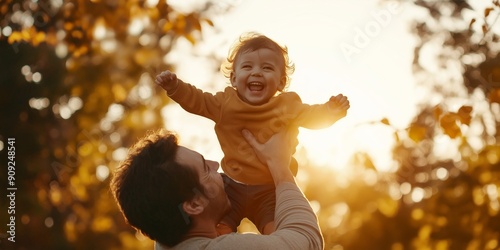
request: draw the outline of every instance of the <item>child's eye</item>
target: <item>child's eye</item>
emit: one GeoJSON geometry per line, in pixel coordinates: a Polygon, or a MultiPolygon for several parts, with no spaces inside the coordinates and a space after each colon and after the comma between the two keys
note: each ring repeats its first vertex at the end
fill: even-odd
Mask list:
{"type": "Polygon", "coordinates": [[[273,70],[273,67],[268,66],[264,66],[266,67],[263,67],[263,69],[268,70],[273,70]]]}
{"type": "Polygon", "coordinates": [[[251,66],[249,65],[243,65],[242,68],[245,69],[251,68],[251,66]]]}

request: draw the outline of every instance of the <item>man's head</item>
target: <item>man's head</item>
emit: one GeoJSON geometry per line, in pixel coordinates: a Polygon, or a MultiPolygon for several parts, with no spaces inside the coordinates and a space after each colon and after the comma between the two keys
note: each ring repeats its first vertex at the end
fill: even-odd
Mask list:
{"type": "Polygon", "coordinates": [[[199,219],[213,219],[214,223],[218,222],[229,209],[229,202],[223,188],[222,178],[217,171],[219,165],[215,162],[207,161],[198,153],[178,145],[177,137],[169,132],[160,131],[151,134],[138,141],[130,150],[127,158],[116,171],[111,184],[113,194],[122,212],[128,223],[142,232],[146,236],[167,246],[173,246],[180,242],[199,219]]]}
{"type": "Polygon", "coordinates": [[[253,105],[260,105],[267,102],[273,96],[278,92],[282,92],[289,84],[289,76],[294,72],[294,65],[289,61],[287,48],[281,46],[274,41],[267,37],[256,33],[248,33],[241,36],[239,40],[230,51],[226,62],[222,66],[222,70],[226,76],[230,79],[232,85],[237,91],[242,100],[253,105]]]}

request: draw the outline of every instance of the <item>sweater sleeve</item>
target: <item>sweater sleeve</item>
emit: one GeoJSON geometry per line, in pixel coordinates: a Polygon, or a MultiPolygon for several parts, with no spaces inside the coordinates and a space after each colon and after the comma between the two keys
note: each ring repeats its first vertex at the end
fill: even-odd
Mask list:
{"type": "Polygon", "coordinates": [[[170,98],[179,104],[182,108],[188,112],[205,117],[214,121],[214,122],[218,122],[220,115],[221,105],[223,101],[224,97],[224,92],[217,92],[215,95],[211,93],[205,92],[199,89],[192,85],[179,80],[179,84],[175,90],[167,93],[170,98]]]}
{"type": "Polygon", "coordinates": [[[300,98],[297,94],[293,92],[289,92],[288,102],[295,107],[296,112],[296,116],[293,122],[296,126],[311,129],[321,129],[326,128],[334,124],[340,117],[335,116],[328,106],[328,103],[311,105],[303,103],[300,98]]]}
{"type": "MultiPolygon", "coordinates": [[[[298,187],[292,183],[283,183],[276,187],[276,207],[275,218],[277,230],[270,235],[244,234],[240,234],[234,233],[218,237],[214,239],[204,238],[191,238],[170,249],[199,249],[228,250],[237,249],[241,250],[260,249],[266,249],[273,250],[277,249],[298,250],[320,250],[324,248],[324,244],[321,232],[318,223],[317,218],[310,205],[298,187]]],[[[158,243],[155,249],[159,250],[169,248],[162,248],[158,243]]]]}

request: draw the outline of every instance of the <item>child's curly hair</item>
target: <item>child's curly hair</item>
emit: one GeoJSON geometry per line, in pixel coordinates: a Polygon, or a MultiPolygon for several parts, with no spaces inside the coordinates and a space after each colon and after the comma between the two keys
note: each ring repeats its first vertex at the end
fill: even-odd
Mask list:
{"type": "Polygon", "coordinates": [[[266,48],[281,54],[283,58],[284,63],[281,69],[283,74],[286,76],[286,80],[285,89],[289,86],[290,80],[290,75],[295,71],[295,66],[290,60],[288,54],[288,50],[286,46],[281,46],[274,41],[267,37],[258,33],[254,32],[249,32],[241,35],[237,42],[233,44],[233,45],[229,51],[228,56],[226,60],[221,66],[221,70],[226,78],[230,78],[231,74],[234,70],[234,62],[238,59],[239,55],[245,52],[250,52],[255,51],[259,49],[266,48]]]}

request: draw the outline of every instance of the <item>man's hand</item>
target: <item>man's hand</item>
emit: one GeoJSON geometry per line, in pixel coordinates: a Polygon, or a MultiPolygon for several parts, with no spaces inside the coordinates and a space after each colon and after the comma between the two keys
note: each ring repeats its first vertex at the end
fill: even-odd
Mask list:
{"type": "Polygon", "coordinates": [[[350,107],[350,105],[349,101],[347,97],[341,94],[340,94],[336,96],[332,96],[328,102],[328,107],[333,111],[333,115],[335,116],[339,116],[339,119],[347,115],[347,111],[350,107]]]}
{"type": "Polygon", "coordinates": [[[263,164],[267,165],[276,185],[282,182],[295,182],[292,174],[289,168],[292,153],[297,143],[297,138],[298,130],[297,128],[291,129],[274,134],[268,141],[263,144],[259,143],[251,132],[247,130],[243,130],[242,133],[244,137],[254,150],[259,159],[263,164]]]}
{"type": "Polygon", "coordinates": [[[178,85],[178,79],[175,73],[174,73],[167,70],[162,72],[156,76],[155,83],[161,87],[168,92],[175,90],[178,85]]]}

